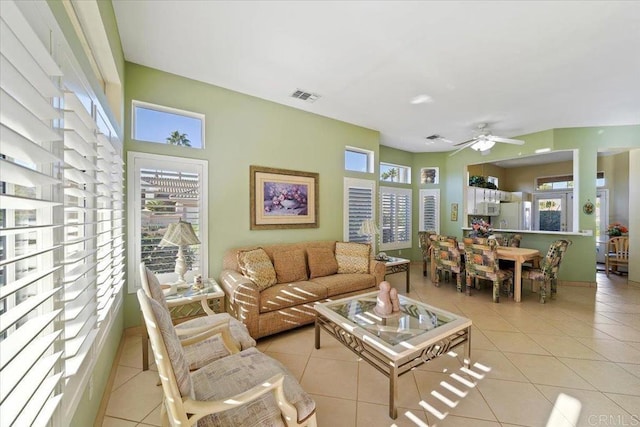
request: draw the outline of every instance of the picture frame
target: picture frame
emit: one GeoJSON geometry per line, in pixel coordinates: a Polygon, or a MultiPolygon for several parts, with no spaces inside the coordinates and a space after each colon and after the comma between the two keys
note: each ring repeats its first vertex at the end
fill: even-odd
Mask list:
{"type": "Polygon", "coordinates": [[[457,222],[458,220],[458,203],[451,203],[451,221],[453,222],[457,222]]]}
{"type": "Polygon", "coordinates": [[[319,228],[319,173],[274,168],[250,165],[250,230],[314,228],[319,228]]]}
{"type": "Polygon", "coordinates": [[[439,184],[439,167],[424,167],[426,168],[421,168],[420,173],[420,184],[439,184]]]}

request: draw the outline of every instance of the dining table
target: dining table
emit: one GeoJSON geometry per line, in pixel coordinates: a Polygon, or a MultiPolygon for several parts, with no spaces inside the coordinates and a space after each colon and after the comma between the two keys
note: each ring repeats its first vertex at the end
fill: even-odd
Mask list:
{"type": "MultiPolygon", "coordinates": [[[[539,250],[529,248],[505,246],[497,246],[497,255],[499,259],[514,261],[514,302],[521,302],[522,286],[522,265],[526,262],[532,261],[535,267],[538,263],[541,255],[539,250]]],[[[431,255],[431,272],[432,282],[436,270],[435,263],[435,257],[431,255]]],[[[464,257],[464,244],[459,241],[459,249],[464,257]]]]}

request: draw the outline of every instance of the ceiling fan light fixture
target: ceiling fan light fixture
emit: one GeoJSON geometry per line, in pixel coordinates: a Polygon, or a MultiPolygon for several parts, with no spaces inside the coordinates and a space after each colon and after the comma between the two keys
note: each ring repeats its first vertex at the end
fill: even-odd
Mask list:
{"type": "Polygon", "coordinates": [[[495,141],[488,139],[481,139],[476,142],[469,147],[476,151],[481,152],[491,149],[495,144],[495,141]]]}
{"type": "Polygon", "coordinates": [[[433,102],[433,101],[432,97],[426,94],[421,94],[414,97],[410,100],[410,103],[414,105],[433,102]]]}

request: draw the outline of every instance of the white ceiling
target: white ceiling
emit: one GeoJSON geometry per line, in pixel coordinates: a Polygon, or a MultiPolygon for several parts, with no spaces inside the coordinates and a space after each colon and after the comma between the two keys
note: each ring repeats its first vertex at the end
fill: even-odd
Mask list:
{"type": "Polygon", "coordinates": [[[511,137],[553,128],[640,124],[640,2],[632,1],[295,1],[113,1],[126,60],[379,131],[382,144],[412,152],[449,151],[452,145],[442,141],[428,144],[425,137],[436,133],[456,143],[468,140],[479,123],[488,123],[495,136],[511,137]],[[321,95],[313,104],[289,97],[297,88],[321,95]],[[433,101],[414,105],[409,100],[425,93],[433,101]]]}

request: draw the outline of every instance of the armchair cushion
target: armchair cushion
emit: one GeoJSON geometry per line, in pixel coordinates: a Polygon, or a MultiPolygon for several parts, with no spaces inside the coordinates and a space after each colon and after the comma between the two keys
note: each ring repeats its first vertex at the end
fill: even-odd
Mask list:
{"type": "MultiPolygon", "coordinates": [[[[284,373],[284,394],[288,401],[296,408],[299,422],[303,421],[315,413],[315,403],[286,369],[278,362],[255,349],[251,348],[235,355],[217,361],[192,374],[196,399],[202,401],[222,400],[243,392],[280,373],[284,373]]],[[[268,393],[245,405],[207,416],[198,421],[198,426],[250,426],[281,425],[281,413],[273,393],[268,393]]]]}
{"type": "Polygon", "coordinates": [[[277,278],[277,283],[287,283],[307,280],[307,268],[305,254],[302,249],[294,249],[296,250],[284,251],[278,251],[273,253],[273,262],[277,278]]]}
{"type": "Polygon", "coordinates": [[[322,277],[332,275],[338,273],[338,266],[334,252],[328,248],[318,248],[308,247],[307,252],[310,274],[310,278],[322,277]]]}
{"type": "Polygon", "coordinates": [[[266,252],[261,248],[256,248],[256,249],[238,252],[238,264],[242,273],[256,283],[259,290],[265,289],[277,283],[276,272],[270,259],[266,252]]]}
{"type": "Polygon", "coordinates": [[[338,273],[356,273],[365,274],[369,272],[369,264],[370,246],[371,245],[351,242],[336,242],[336,258],[338,266],[338,273]]]}

